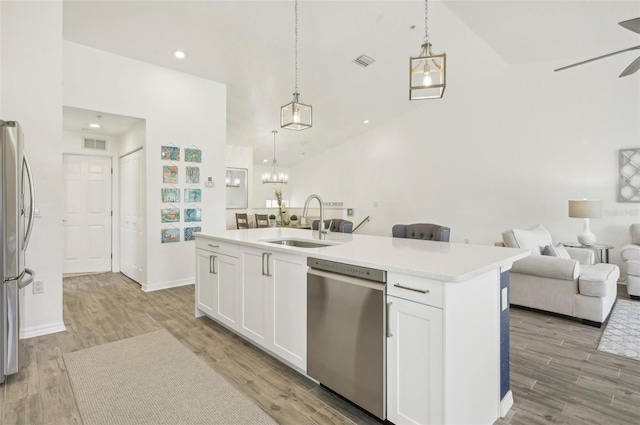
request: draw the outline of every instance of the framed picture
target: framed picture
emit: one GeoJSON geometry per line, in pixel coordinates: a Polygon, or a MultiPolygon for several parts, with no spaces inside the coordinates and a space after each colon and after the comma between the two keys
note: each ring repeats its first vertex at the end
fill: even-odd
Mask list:
{"type": "Polygon", "coordinates": [[[180,148],[179,148],[175,146],[161,146],[161,160],[179,161],[180,159],[180,148]]]}
{"type": "Polygon", "coordinates": [[[184,240],[186,241],[190,241],[195,240],[195,233],[201,232],[201,227],[199,226],[195,226],[193,227],[185,227],[184,230],[184,240]]]}
{"type": "Polygon", "coordinates": [[[163,243],[167,243],[180,242],[180,230],[179,228],[175,228],[171,228],[161,229],[161,242],[163,243]]]}
{"type": "Polygon", "coordinates": [[[201,222],[201,209],[199,208],[186,208],[185,211],[185,222],[201,222]]]}
{"type": "Polygon", "coordinates": [[[637,148],[633,149],[623,149],[619,151],[619,177],[618,198],[618,202],[625,203],[636,203],[640,202],[640,149],[637,148]]]}
{"type": "Polygon", "coordinates": [[[161,223],[175,222],[179,222],[180,220],[180,209],[175,207],[167,207],[161,209],[161,223]]]}
{"type": "Polygon", "coordinates": [[[172,165],[164,165],[163,168],[163,183],[167,183],[174,184],[178,183],[178,166],[172,165]]]}
{"type": "Polygon", "coordinates": [[[192,183],[199,184],[200,180],[200,168],[195,166],[187,166],[186,169],[186,182],[187,184],[192,183]]]}
{"type": "Polygon", "coordinates": [[[175,188],[162,188],[161,191],[161,199],[163,203],[171,203],[180,202],[180,193],[179,189],[175,188]]]}
{"type": "Polygon", "coordinates": [[[202,201],[201,190],[202,189],[186,188],[188,189],[184,189],[184,202],[193,202],[197,203],[202,201]]]}
{"type": "Polygon", "coordinates": [[[226,189],[226,209],[244,209],[248,208],[248,170],[243,168],[226,168],[226,178],[227,182],[226,189]]]}
{"type": "Polygon", "coordinates": [[[200,149],[194,148],[185,148],[185,162],[190,162],[201,163],[202,161],[202,152],[200,149]]]}

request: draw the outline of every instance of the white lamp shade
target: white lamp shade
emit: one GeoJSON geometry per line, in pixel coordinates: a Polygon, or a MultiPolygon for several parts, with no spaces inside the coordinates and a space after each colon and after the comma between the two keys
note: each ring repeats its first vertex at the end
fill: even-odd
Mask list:
{"type": "Polygon", "coordinates": [[[602,200],[590,200],[584,199],[582,200],[569,200],[568,209],[569,207],[569,217],[576,218],[602,218],[602,200]]]}

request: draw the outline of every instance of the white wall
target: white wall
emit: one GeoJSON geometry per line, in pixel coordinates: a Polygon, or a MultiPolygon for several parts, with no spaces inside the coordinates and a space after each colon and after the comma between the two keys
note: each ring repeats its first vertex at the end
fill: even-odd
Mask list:
{"type": "MultiPolygon", "coordinates": [[[[162,183],[162,165],[167,163],[160,160],[160,146],[171,144],[181,147],[180,182],[176,187],[182,189],[188,186],[184,182],[184,164],[195,165],[184,162],[184,148],[195,146],[202,150],[203,161],[200,165],[201,175],[203,232],[214,232],[225,228],[224,188],[226,120],[226,87],[219,83],[115,55],[69,42],[63,42],[64,104],[75,107],[143,118],[146,122],[146,145],[147,225],[146,229],[147,275],[143,289],[150,290],[194,282],[194,242],[184,242],[165,244],[160,243],[160,231],[164,227],[160,222],[160,210],[163,205],[160,199],[160,189],[167,186],[162,183]],[[216,183],[215,188],[206,188],[203,183],[209,175],[216,183]]],[[[178,227],[182,229],[186,223],[179,223],[178,227]]],[[[180,207],[188,206],[181,202],[180,207]]]]}
{"type": "Polygon", "coordinates": [[[36,206],[40,207],[41,217],[36,219],[30,244],[27,251],[27,266],[36,270],[36,280],[44,280],[44,294],[34,295],[30,286],[21,291],[21,338],[29,337],[64,330],[62,310],[62,203],[63,196],[62,173],[62,64],[61,60],[62,26],[62,3],[58,1],[44,2],[2,2],[2,12],[0,24],[0,56],[1,60],[0,83],[2,119],[19,121],[23,127],[25,138],[25,148],[30,160],[34,175],[36,196],[36,206]]]}
{"type": "Polygon", "coordinates": [[[582,220],[568,217],[567,200],[585,197],[603,200],[605,210],[628,211],[636,216],[609,216],[591,220],[591,228],[600,242],[615,245],[612,260],[619,264],[619,250],[629,239],[629,223],[640,221],[639,204],[621,204],[616,202],[619,148],[638,147],[640,107],[639,103],[640,85],[637,77],[617,78],[615,66],[584,67],[563,73],[550,72],[562,64],[546,63],[509,66],[502,61],[462,24],[451,19],[456,38],[445,40],[449,67],[447,88],[443,99],[414,102],[412,112],[299,164],[292,169],[290,180],[292,202],[299,205],[309,193],[317,192],[325,199],[339,199],[355,208],[354,223],[371,214],[372,221],[362,227],[361,233],[390,235],[392,225],[398,223],[431,222],[452,227],[451,241],[490,244],[501,240],[501,232],[512,227],[528,227],[541,222],[551,231],[555,241],[575,241],[583,226],[582,220]]]}

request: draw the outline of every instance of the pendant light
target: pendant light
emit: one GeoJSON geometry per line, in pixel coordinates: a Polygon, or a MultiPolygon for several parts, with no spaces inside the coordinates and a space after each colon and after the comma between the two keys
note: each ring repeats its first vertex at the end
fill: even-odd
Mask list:
{"type": "Polygon", "coordinates": [[[270,171],[263,174],[262,177],[262,183],[265,184],[271,183],[276,184],[288,184],[288,176],[286,173],[280,172],[277,162],[276,155],[276,137],[277,131],[272,131],[274,139],[274,153],[272,165],[270,171]]]}
{"type": "Polygon", "coordinates": [[[312,106],[304,104],[299,102],[298,83],[298,13],[297,0],[295,0],[295,89],[292,102],[281,107],[281,115],[280,124],[282,128],[293,130],[304,130],[312,127],[312,106]]]}
{"type": "Polygon", "coordinates": [[[432,45],[430,42],[428,34],[428,2],[425,0],[425,35],[419,56],[410,58],[410,100],[417,100],[442,98],[446,84],[446,54],[434,55],[431,49],[432,45]]]}

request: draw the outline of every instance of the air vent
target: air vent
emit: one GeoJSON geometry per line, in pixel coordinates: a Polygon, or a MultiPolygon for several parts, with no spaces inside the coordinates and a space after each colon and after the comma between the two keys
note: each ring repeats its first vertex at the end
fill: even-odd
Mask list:
{"type": "Polygon", "coordinates": [[[102,151],[106,150],[106,141],[104,140],[91,139],[87,138],[83,138],[83,145],[85,149],[104,150],[102,151]]]}
{"type": "Polygon", "coordinates": [[[376,61],[374,59],[366,55],[363,54],[353,60],[353,62],[363,67],[366,67],[376,61]]]}

